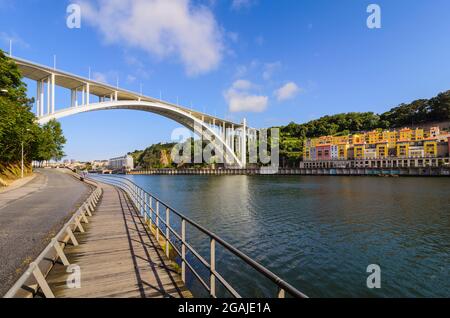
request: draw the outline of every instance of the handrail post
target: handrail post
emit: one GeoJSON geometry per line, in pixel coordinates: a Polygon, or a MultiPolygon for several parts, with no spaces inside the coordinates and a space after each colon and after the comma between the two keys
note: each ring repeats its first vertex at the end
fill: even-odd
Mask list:
{"type": "Polygon", "coordinates": [[[151,195],[149,195],[149,215],[150,229],[152,229],[153,223],[153,199],[151,195]]]}
{"type": "Polygon", "coordinates": [[[140,188],[137,188],[138,202],[138,210],[140,215],[142,216],[142,199],[141,192],[140,188]]]}
{"type": "Polygon", "coordinates": [[[169,259],[170,253],[169,247],[170,237],[170,228],[169,230],[170,224],[170,212],[169,208],[166,208],[166,255],[169,259]]]}
{"type": "Polygon", "coordinates": [[[144,216],[144,202],[145,204],[144,199],[143,192],[141,188],[139,188],[139,199],[140,205],[141,207],[139,211],[141,214],[141,216],[144,216]]]}
{"type": "Polygon", "coordinates": [[[64,266],[69,266],[70,264],[70,263],[67,258],[62,249],[60,244],[57,240],[56,238],[53,238],[51,242],[51,243],[56,251],[58,256],[61,260],[64,266]]]}
{"type": "Polygon", "coordinates": [[[181,271],[182,281],[186,283],[186,260],[185,262],[186,256],[186,248],[185,244],[186,240],[186,222],[184,218],[183,217],[181,224],[181,229],[182,247],[181,245],[182,252],[181,271]]]}
{"type": "Polygon", "coordinates": [[[148,204],[148,196],[147,192],[144,192],[144,220],[146,224],[147,222],[149,213],[148,212],[149,209],[148,204]]]}
{"type": "Polygon", "coordinates": [[[216,297],[215,278],[215,273],[214,275],[215,269],[215,239],[213,238],[211,238],[210,243],[210,293],[211,297],[216,297]]]}
{"type": "Polygon", "coordinates": [[[158,243],[159,241],[159,201],[156,201],[156,239],[158,243]]]}
{"type": "Polygon", "coordinates": [[[55,298],[55,297],[40,269],[38,265],[38,264],[34,263],[34,262],[30,264],[30,268],[32,269],[32,273],[36,280],[43,293],[46,298],[55,298]]]}
{"type": "Polygon", "coordinates": [[[145,204],[146,200],[145,202],[145,194],[143,190],[141,189],[140,188],[141,200],[141,215],[144,216],[145,214],[146,205],[145,204]]]}

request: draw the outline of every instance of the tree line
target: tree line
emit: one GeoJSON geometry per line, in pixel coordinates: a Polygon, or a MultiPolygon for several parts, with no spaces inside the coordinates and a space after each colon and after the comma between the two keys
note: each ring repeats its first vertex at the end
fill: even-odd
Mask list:
{"type": "Polygon", "coordinates": [[[407,104],[402,104],[382,114],[376,114],[372,112],[355,112],[338,114],[330,116],[325,116],[315,120],[302,124],[297,124],[293,122],[286,126],[281,127],[281,132],[292,137],[302,138],[308,138],[319,137],[325,135],[335,135],[361,131],[366,131],[381,128],[385,129],[402,127],[407,126],[414,126],[431,122],[441,122],[450,121],[450,90],[439,94],[435,98],[417,100],[407,104]]]}
{"type": "Polygon", "coordinates": [[[63,147],[66,141],[59,123],[55,121],[51,121],[46,124],[41,126],[36,122],[36,118],[31,109],[35,99],[29,99],[26,94],[27,88],[26,84],[22,81],[22,77],[19,70],[14,62],[10,59],[0,49],[0,164],[13,164],[21,162],[22,150],[22,143],[23,145],[25,162],[29,164],[33,160],[37,161],[60,160],[64,156],[63,147]]]}

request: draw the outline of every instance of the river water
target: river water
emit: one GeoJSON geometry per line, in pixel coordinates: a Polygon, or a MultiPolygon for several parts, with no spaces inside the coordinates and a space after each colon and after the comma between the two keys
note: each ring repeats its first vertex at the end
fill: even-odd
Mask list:
{"type": "MultiPolygon", "coordinates": [[[[277,176],[127,176],[132,180],[179,211],[220,236],[263,265],[310,297],[450,297],[450,178],[315,177],[277,176]],[[368,289],[366,281],[370,274],[366,272],[369,264],[378,264],[381,269],[381,289],[368,289]]],[[[276,288],[237,259],[218,252],[217,269],[225,278],[229,279],[243,296],[276,296],[276,288]]],[[[198,235],[187,235],[206,256],[209,250],[209,240],[198,235]]],[[[201,290],[191,277],[192,291],[201,296],[201,290]]]]}

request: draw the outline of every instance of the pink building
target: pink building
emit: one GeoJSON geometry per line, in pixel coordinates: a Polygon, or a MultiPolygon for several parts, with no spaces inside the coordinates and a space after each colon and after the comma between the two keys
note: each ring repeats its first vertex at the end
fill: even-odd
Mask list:
{"type": "Polygon", "coordinates": [[[331,160],[331,149],[332,145],[330,144],[323,144],[321,145],[317,145],[316,148],[316,154],[317,160],[331,160]]]}

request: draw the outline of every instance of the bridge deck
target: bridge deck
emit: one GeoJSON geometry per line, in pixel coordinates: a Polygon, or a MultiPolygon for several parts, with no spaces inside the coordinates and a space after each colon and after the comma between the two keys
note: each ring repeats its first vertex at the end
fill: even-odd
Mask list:
{"type": "Polygon", "coordinates": [[[76,247],[70,245],[64,250],[70,263],[80,266],[81,274],[81,289],[68,289],[66,282],[69,274],[65,272],[67,268],[60,264],[56,264],[48,276],[48,282],[56,297],[85,298],[110,298],[114,297],[139,298],[183,297],[188,298],[193,297],[183,283],[180,276],[171,266],[170,262],[152,235],[149,235],[143,220],[134,209],[130,201],[122,191],[108,185],[102,185],[104,192],[103,197],[89,223],[83,225],[87,233],[76,234],[80,245],[76,247]]]}

